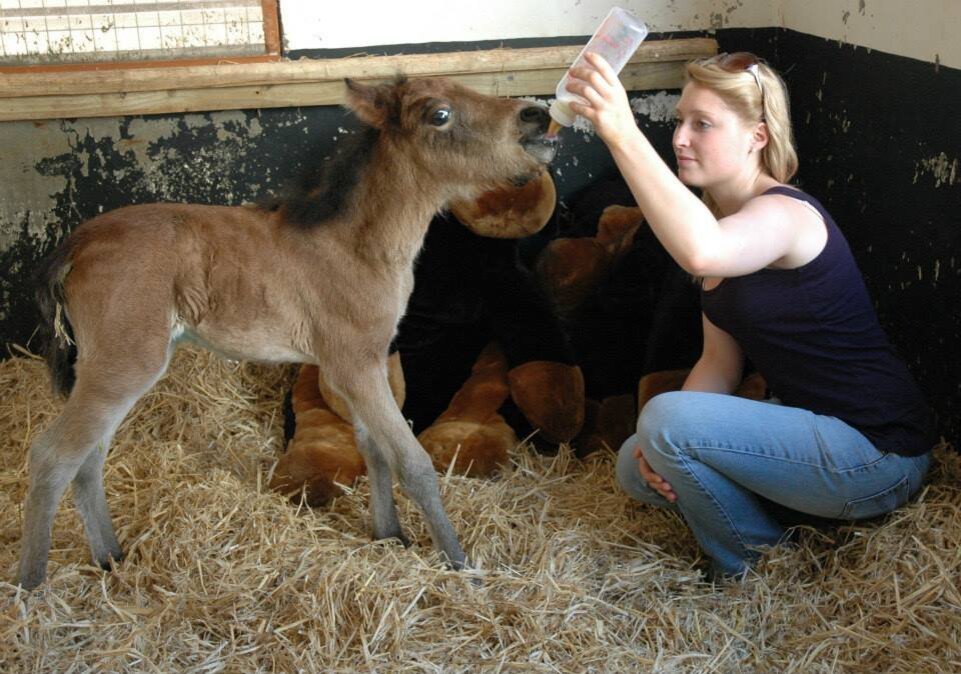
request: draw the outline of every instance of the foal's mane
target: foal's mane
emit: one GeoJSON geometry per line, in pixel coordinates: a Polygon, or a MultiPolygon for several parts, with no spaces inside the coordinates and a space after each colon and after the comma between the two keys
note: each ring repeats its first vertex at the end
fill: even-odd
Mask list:
{"type": "Polygon", "coordinates": [[[355,187],[359,184],[363,169],[369,164],[380,133],[373,127],[364,124],[361,129],[338,143],[333,157],[310,158],[297,177],[278,193],[264,197],[257,202],[258,207],[271,211],[284,210],[284,221],[294,227],[309,229],[321,224],[343,212],[355,187]]]}

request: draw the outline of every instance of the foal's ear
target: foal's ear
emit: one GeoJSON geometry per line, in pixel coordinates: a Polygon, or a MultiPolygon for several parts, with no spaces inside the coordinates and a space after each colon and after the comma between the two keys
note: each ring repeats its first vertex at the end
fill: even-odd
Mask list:
{"type": "Polygon", "coordinates": [[[371,86],[362,84],[349,78],[344,78],[347,89],[346,105],[363,122],[378,129],[383,129],[392,120],[398,116],[396,91],[394,85],[383,85],[371,86]]]}

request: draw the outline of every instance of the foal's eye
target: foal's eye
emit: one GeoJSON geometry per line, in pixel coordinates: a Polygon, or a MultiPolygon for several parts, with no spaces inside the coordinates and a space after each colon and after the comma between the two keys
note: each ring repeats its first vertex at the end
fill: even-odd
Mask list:
{"type": "Polygon", "coordinates": [[[451,118],[452,112],[449,108],[443,107],[435,110],[430,116],[429,120],[431,125],[438,126],[444,126],[451,118]]]}

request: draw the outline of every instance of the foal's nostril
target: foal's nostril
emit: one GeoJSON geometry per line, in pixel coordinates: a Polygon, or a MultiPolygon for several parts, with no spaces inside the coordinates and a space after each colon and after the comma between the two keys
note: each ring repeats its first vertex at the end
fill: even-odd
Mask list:
{"type": "Polygon", "coordinates": [[[522,109],[520,113],[520,120],[525,123],[532,123],[537,124],[546,129],[549,122],[549,116],[546,109],[542,106],[529,106],[522,109]]]}

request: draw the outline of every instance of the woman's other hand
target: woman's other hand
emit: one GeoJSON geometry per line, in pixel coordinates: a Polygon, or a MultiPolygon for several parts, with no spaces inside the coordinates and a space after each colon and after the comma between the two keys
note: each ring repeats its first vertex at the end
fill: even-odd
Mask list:
{"type": "Polygon", "coordinates": [[[639,470],[642,476],[649,486],[656,491],[668,501],[673,503],[677,500],[677,496],[669,483],[668,483],[652,469],[644,457],[640,445],[634,450],[634,455],[638,462],[639,470]]]}

